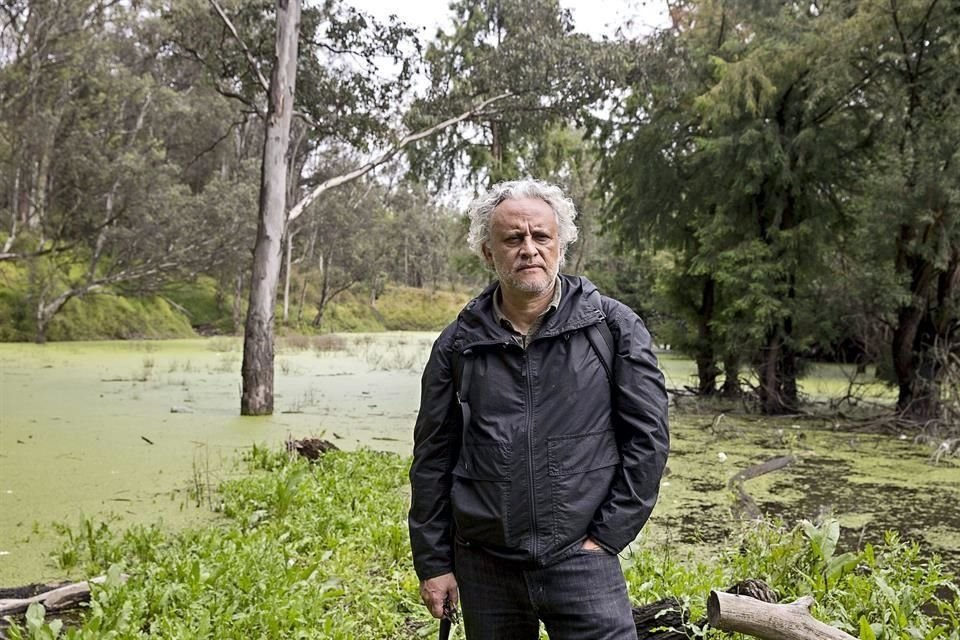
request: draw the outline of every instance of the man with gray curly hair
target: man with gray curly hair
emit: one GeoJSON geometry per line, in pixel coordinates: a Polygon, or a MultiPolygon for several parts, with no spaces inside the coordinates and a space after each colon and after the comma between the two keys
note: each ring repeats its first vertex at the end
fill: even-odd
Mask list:
{"type": "Polygon", "coordinates": [[[415,426],[409,521],[412,550],[423,602],[436,618],[449,618],[461,599],[466,635],[471,640],[498,639],[536,640],[541,620],[552,640],[637,638],[618,554],[635,539],[654,507],[669,447],[666,389],[644,324],[628,306],[601,294],[586,278],[560,274],[566,247],[577,239],[576,208],[559,187],[531,179],[499,183],[471,204],[469,243],[496,275],[496,281],[470,303],[438,337],[423,375],[420,408],[415,426]]]}

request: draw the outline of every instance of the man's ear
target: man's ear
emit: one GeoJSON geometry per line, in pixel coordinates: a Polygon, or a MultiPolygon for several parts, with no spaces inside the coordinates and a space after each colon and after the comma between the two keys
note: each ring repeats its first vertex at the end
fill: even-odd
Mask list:
{"type": "Polygon", "coordinates": [[[482,253],[485,261],[488,267],[493,268],[493,258],[492,253],[489,248],[487,242],[483,242],[481,246],[482,253]]]}

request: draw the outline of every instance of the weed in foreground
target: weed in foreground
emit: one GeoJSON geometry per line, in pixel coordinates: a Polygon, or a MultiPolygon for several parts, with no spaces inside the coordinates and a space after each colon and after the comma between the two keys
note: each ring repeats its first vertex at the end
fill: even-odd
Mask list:
{"type": "MultiPolygon", "coordinates": [[[[78,528],[64,528],[63,562],[90,575],[127,573],[130,578],[94,587],[93,598],[78,627],[63,631],[33,608],[25,624],[7,629],[9,638],[194,637],[401,638],[426,633],[436,628],[417,598],[417,580],[411,567],[406,524],[408,459],[374,451],[328,452],[314,464],[256,445],[243,456],[244,475],[220,485],[217,503],[223,517],[212,526],[169,534],[156,527],[136,527],[120,532],[114,524],[82,521],[78,528]]],[[[693,562],[667,547],[639,545],[627,558],[625,574],[633,601],[643,603],[670,596],[680,599],[690,611],[692,623],[686,631],[690,636],[716,640],[726,636],[697,622],[703,618],[707,593],[749,577],[764,579],[787,601],[809,594],[817,599],[814,615],[865,640],[959,640],[960,593],[953,578],[943,573],[937,560],[923,558],[918,547],[889,534],[882,545],[838,553],[839,525],[833,520],[788,527],[773,523],[750,524],[708,561],[693,562]]]]}

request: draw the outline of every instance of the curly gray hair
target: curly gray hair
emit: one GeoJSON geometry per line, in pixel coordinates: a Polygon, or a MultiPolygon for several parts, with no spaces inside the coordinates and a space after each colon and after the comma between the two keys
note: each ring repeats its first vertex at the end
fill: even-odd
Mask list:
{"type": "Polygon", "coordinates": [[[490,222],[494,209],[502,202],[509,199],[538,198],[546,202],[555,213],[558,225],[558,237],[560,245],[560,266],[564,264],[566,247],[578,239],[578,230],[574,223],[577,213],[574,203],[558,186],[543,181],[532,179],[501,182],[493,186],[490,190],[476,198],[470,205],[468,211],[470,226],[467,240],[470,248],[483,259],[483,246],[490,240],[490,222]]]}

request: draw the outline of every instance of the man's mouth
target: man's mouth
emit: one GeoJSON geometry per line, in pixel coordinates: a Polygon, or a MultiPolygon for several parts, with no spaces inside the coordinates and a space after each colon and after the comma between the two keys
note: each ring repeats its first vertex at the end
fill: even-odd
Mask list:
{"type": "Polygon", "coordinates": [[[524,265],[526,266],[522,266],[517,270],[521,271],[537,269],[543,269],[543,267],[539,265],[524,265]]]}

